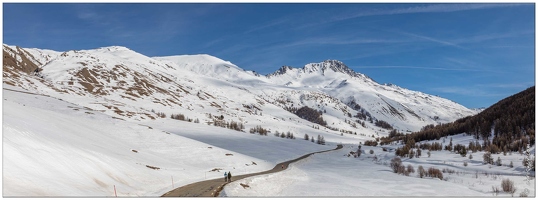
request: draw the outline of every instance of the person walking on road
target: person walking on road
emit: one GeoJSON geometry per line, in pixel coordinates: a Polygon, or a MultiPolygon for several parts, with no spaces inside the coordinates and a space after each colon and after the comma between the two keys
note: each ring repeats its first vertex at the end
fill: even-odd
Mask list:
{"type": "Polygon", "coordinates": [[[227,182],[227,178],[228,178],[227,172],[224,173],[224,178],[225,182],[227,182]]]}
{"type": "Polygon", "coordinates": [[[231,176],[232,178],[231,172],[228,172],[227,176],[228,180],[228,182],[231,182],[231,176]]]}

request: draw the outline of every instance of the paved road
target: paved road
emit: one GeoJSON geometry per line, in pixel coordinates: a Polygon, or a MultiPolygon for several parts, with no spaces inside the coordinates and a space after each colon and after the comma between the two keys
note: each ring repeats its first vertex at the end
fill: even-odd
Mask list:
{"type": "MultiPolygon", "coordinates": [[[[227,183],[224,182],[224,178],[218,178],[194,183],[180,187],[168,192],[160,197],[216,197],[222,189],[227,183]]],[[[236,181],[244,178],[254,176],[278,172],[287,169],[289,164],[298,161],[316,153],[321,153],[341,149],[344,145],[337,145],[337,148],[329,150],[321,151],[307,154],[295,159],[283,162],[276,165],[273,169],[261,172],[242,175],[232,176],[232,181],[236,181]]]]}

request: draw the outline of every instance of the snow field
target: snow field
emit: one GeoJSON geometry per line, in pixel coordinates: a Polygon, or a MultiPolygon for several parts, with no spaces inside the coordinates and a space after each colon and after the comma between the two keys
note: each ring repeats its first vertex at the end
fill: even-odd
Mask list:
{"type": "MultiPolygon", "coordinates": [[[[423,151],[421,158],[401,158],[405,166],[412,165],[416,171],[408,176],[400,175],[393,173],[390,167],[390,161],[394,156],[394,151],[389,152],[382,151],[381,147],[362,146],[363,153],[359,158],[347,157],[348,152],[357,150],[357,144],[346,144],[343,149],[337,151],[313,155],[303,161],[291,165],[289,169],[281,173],[251,177],[230,184],[225,187],[221,196],[238,197],[329,197],[491,197],[495,196],[506,197],[512,197],[509,193],[502,192],[501,181],[506,178],[512,180],[517,190],[513,197],[519,197],[520,193],[528,188],[530,197],[535,197],[535,181],[534,177],[528,183],[524,174],[524,169],[521,163],[523,156],[515,152],[511,155],[493,154],[494,160],[499,156],[506,165],[513,161],[514,167],[502,166],[491,166],[482,164],[484,152],[475,152],[471,160],[458,154],[445,151],[431,151],[431,157],[427,157],[427,151],[423,151]],[[423,165],[426,171],[430,167],[434,167],[440,170],[454,170],[455,173],[443,172],[443,180],[428,177],[418,178],[418,165],[423,165]],[[492,186],[499,188],[501,192],[497,194],[492,193],[492,186]],[[248,184],[250,188],[243,188],[239,183],[248,184]],[[468,161],[468,167],[463,166],[464,161],[468,161]],[[375,154],[378,159],[377,163],[373,158],[375,154]],[[370,154],[370,150],[374,150],[374,154],[370,154]]],[[[453,144],[466,144],[472,137],[461,134],[453,137],[453,144]]],[[[449,144],[449,136],[444,145],[449,144]]],[[[534,176],[534,172],[530,175],[534,176]]]]}
{"type": "MultiPolygon", "coordinates": [[[[67,52],[65,57],[58,56],[62,53],[36,49],[28,51],[41,62],[50,62],[42,68],[44,76],[49,82],[44,84],[37,79],[29,77],[18,79],[23,88],[49,95],[53,98],[4,90],[3,132],[4,168],[4,196],[15,197],[27,196],[54,197],[109,197],[114,195],[114,185],[119,196],[157,197],[178,186],[212,178],[222,178],[223,171],[230,171],[235,175],[263,171],[272,168],[276,163],[296,158],[311,152],[335,148],[338,143],[346,144],[347,150],[315,155],[292,166],[285,172],[244,179],[253,186],[249,189],[236,188],[232,182],[222,194],[228,196],[398,196],[490,196],[492,185],[500,185],[500,178],[509,177],[516,182],[517,194],[524,188],[520,176],[473,174],[477,171],[502,174],[522,173],[521,155],[494,155],[494,159],[500,156],[505,165],[512,161],[515,168],[481,165],[483,152],[476,153],[466,168],[462,163],[469,159],[453,153],[434,151],[429,159],[424,150],[421,158],[403,159],[405,165],[410,164],[417,170],[418,165],[452,169],[463,173],[445,174],[446,180],[423,179],[393,174],[387,165],[395,152],[383,152],[380,147],[362,147],[365,153],[359,158],[343,156],[356,149],[357,143],[389,134],[367,122],[368,128],[353,129],[341,119],[349,119],[340,109],[345,99],[353,98],[376,118],[385,120],[401,131],[418,129],[426,124],[449,121],[475,112],[448,100],[395,86],[381,85],[363,76],[359,78],[327,70],[323,73],[309,63],[304,68],[317,73],[305,73],[295,68],[281,76],[266,78],[243,70],[229,62],[207,55],[150,58],[123,47],[106,47],[98,49],[67,52]],[[85,91],[81,85],[68,86],[64,82],[74,76],[65,71],[84,68],[111,71],[117,65],[125,65],[127,74],[123,79],[129,87],[134,85],[134,79],[141,78],[174,94],[147,90],[152,94],[134,99],[124,98],[121,85],[119,92],[112,89],[121,80],[99,80],[110,93],[103,96],[93,95],[85,91]],[[279,97],[290,100],[296,106],[307,105],[315,109],[327,109],[323,116],[332,127],[355,131],[358,135],[330,131],[320,126],[320,130],[312,128],[313,123],[304,120],[264,100],[274,101],[279,97]],[[226,121],[244,122],[246,133],[207,125],[207,113],[224,116],[226,121]],[[406,120],[398,120],[382,109],[390,104],[405,115],[406,120]],[[328,145],[318,145],[303,139],[305,132],[311,137],[323,135],[328,145]],[[266,136],[247,133],[256,124],[273,131],[266,136]],[[144,114],[153,110],[166,113],[167,119],[149,120],[144,114]],[[183,114],[193,120],[199,118],[199,124],[169,119],[170,114],[183,114]],[[117,106],[120,111],[138,113],[131,118],[119,115],[105,106],[117,106]],[[285,139],[273,136],[274,131],[294,133],[295,140],[285,139]],[[242,104],[260,106],[259,114],[248,114],[242,104]],[[368,150],[373,148],[380,161],[374,164],[368,150]],[[305,100],[303,95],[322,94],[320,99],[305,100]],[[424,119],[420,121],[405,109],[410,108],[424,119]],[[168,99],[174,99],[181,104],[164,105],[168,99]],[[62,93],[53,89],[72,89],[71,93],[62,93]],[[440,116],[440,121],[433,120],[433,116],[440,116]],[[146,166],[160,168],[155,170],[146,166]]],[[[468,144],[469,137],[454,136],[454,143],[468,144]]],[[[5,89],[21,89],[4,84],[5,89]]],[[[399,145],[388,145],[393,149],[399,145]]]]}
{"type": "Polygon", "coordinates": [[[230,171],[234,174],[252,173],[271,169],[276,163],[295,158],[310,152],[329,149],[336,146],[323,146],[299,139],[293,140],[278,138],[271,135],[263,136],[230,130],[223,128],[168,119],[155,120],[147,124],[118,120],[96,111],[49,97],[4,90],[3,101],[4,105],[3,116],[3,148],[4,152],[3,195],[9,197],[105,197],[114,196],[114,185],[119,196],[157,197],[172,189],[172,179],[175,187],[207,179],[222,178],[223,171],[230,171]],[[146,167],[146,165],[161,168],[157,170],[146,167]]]}

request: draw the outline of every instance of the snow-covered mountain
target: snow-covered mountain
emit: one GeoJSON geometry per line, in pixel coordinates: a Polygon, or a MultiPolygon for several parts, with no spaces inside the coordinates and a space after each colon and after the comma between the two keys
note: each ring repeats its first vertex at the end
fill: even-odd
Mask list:
{"type": "MultiPolygon", "coordinates": [[[[3,195],[10,197],[83,197],[139,196],[150,197],[159,196],[176,187],[199,181],[222,177],[222,171],[231,171],[235,176],[270,169],[280,162],[293,159],[311,152],[332,149],[338,144],[344,144],[344,148],[326,155],[315,155],[306,160],[290,166],[289,171],[245,180],[255,192],[267,188],[278,188],[272,192],[297,196],[366,195],[376,195],[387,189],[387,196],[418,195],[450,195],[463,190],[462,195],[490,195],[490,185],[498,185],[498,180],[492,180],[483,185],[484,175],[475,187],[475,170],[489,170],[488,173],[520,173],[524,170],[518,155],[503,157],[503,162],[514,161],[515,168],[489,168],[477,161],[470,161],[464,179],[455,174],[445,181],[402,176],[392,173],[387,165],[399,144],[388,145],[390,151],[383,151],[382,147],[363,146],[363,156],[359,158],[342,156],[356,151],[361,142],[389,134],[389,130],[375,126],[376,122],[383,121],[402,132],[418,130],[424,125],[446,122],[477,113],[449,100],[388,84],[379,84],[364,74],[355,72],[339,61],[330,60],[306,65],[300,68],[286,66],[267,76],[244,70],[230,62],[208,55],[191,55],[160,57],[148,57],[124,47],[114,46],[88,50],[75,50],[60,52],[3,45],[4,54],[3,71],[3,148],[4,152],[3,195]],[[322,126],[303,119],[291,112],[306,105],[319,112],[327,124],[322,126]],[[290,192],[313,180],[318,183],[313,188],[320,193],[290,192]],[[269,135],[249,134],[251,129],[260,126],[270,131],[269,135]],[[410,182],[413,187],[404,190],[390,190],[410,182]],[[356,190],[356,178],[362,178],[365,187],[356,190]],[[315,136],[323,137],[327,144],[319,145],[314,142],[315,136]],[[267,179],[263,188],[255,183],[258,178],[267,179]],[[369,169],[360,173],[355,172],[358,165],[369,169]],[[232,130],[234,123],[241,123],[240,131],[232,130]],[[284,137],[285,133],[294,134],[295,140],[284,137]],[[343,190],[322,190],[326,188],[338,187],[343,190]],[[462,186],[462,180],[469,181],[468,185],[462,186]],[[302,138],[310,135],[311,142],[302,138]],[[274,133],[281,133],[280,137],[273,137],[274,133]],[[282,183],[290,188],[282,190],[282,183]]],[[[405,159],[406,164],[447,167],[459,170],[467,169],[462,164],[468,158],[448,152],[432,152],[432,157],[405,159]]],[[[466,144],[474,140],[471,135],[455,138],[454,143],[466,144]]],[[[231,182],[231,189],[224,189],[222,194],[242,195],[231,182]]],[[[481,159],[483,151],[472,154],[481,159]]],[[[513,179],[520,181],[523,185],[523,176],[513,179]]]]}
{"type": "MultiPolygon", "coordinates": [[[[291,126],[297,126],[296,121],[314,126],[311,122],[307,122],[287,111],[306,106],[323,112],[323,117],[327,122],[326,131],[361,133],[365,135],[385,134],[389,131],[375,126],[376,121],[383,121],[402,132],[415,131],[428,124],[446,123],[477,112],[449,100],[388,84],[379,84],[364,74],[355,72],[340,61],[328,60],[318,63],[310,63],[301,68],[285,66],[271,74],[264,76],[251,71],[246,71],[230,62],[208,55],[185,55],[161,57],[148,57],[124,47],[114,46],[88,50],[73,50],[65,52],[57,52],[49,50],[29,49],[3,45],[5,60],[18,60],[14,62],[4,62],[4,83],[21,87],[25,89],[64,99],[123,119],[144,120],[158,118],[156,113],[162,112],[168,115],[180,113],[188,116],[192,119],[199,118],[202,122],[211,123],[214,116],[226,115],[226,119],[244,122],[247,128],[264,124],[267,120],[280,121],[288,119],[291,126]]],[[[266,127],[275,131],[282,127],[266,127]]]]}
{"type": "Polygon", "coordinates": [[[379,84],[367,76],[363,74],[355,72],[340,61],[332,60],[327,60],[320,63],[313,63],[305,65],[303,68],[294,68],[287,66],[281,68],[276,72],[267,76],[270,81],[275,84],[282,84],[288,87],[300,90],[304,88],[311,88],[329,95],[337,99],[356,111],[371,115],[375,119],[382,120],[390,123],[394,127],[401,130],[409,130],[414,131],[427,124],[446,123],[465,116],[474,114],[477,112],[468,109],[461,105],[446,99],[416,91],[412,91],[392,84],[379,84]]]}

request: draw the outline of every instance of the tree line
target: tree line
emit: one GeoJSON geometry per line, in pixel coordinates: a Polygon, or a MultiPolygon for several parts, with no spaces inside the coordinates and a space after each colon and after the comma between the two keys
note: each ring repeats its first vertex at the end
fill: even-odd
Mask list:
{"type": "MultiPolygon", "coordinates": [[[[380,138],[380,145],[388,144],[400,140],[405,144],[410,143],[407,141],[412,141],[417,142],[429,140],[439,140],[440,138],[463,133],[473,135],[476,140],[483,139],[483,145],[469,145],[469,148],[479,148],[494,153],[512,151],[517,151],[522,152],[526,149],[527,144],[534,145],[535,141],[535,90],[534,86],[502,100],[476,115],[462,118],[450,123],[442,124],[436,126],[432,125],[428,125],[424,127],[420,131],[405,135],[393,130],[389,136],[380,138]]],[[[375,142],[369,142],[370,145],[375,142]]]]}

